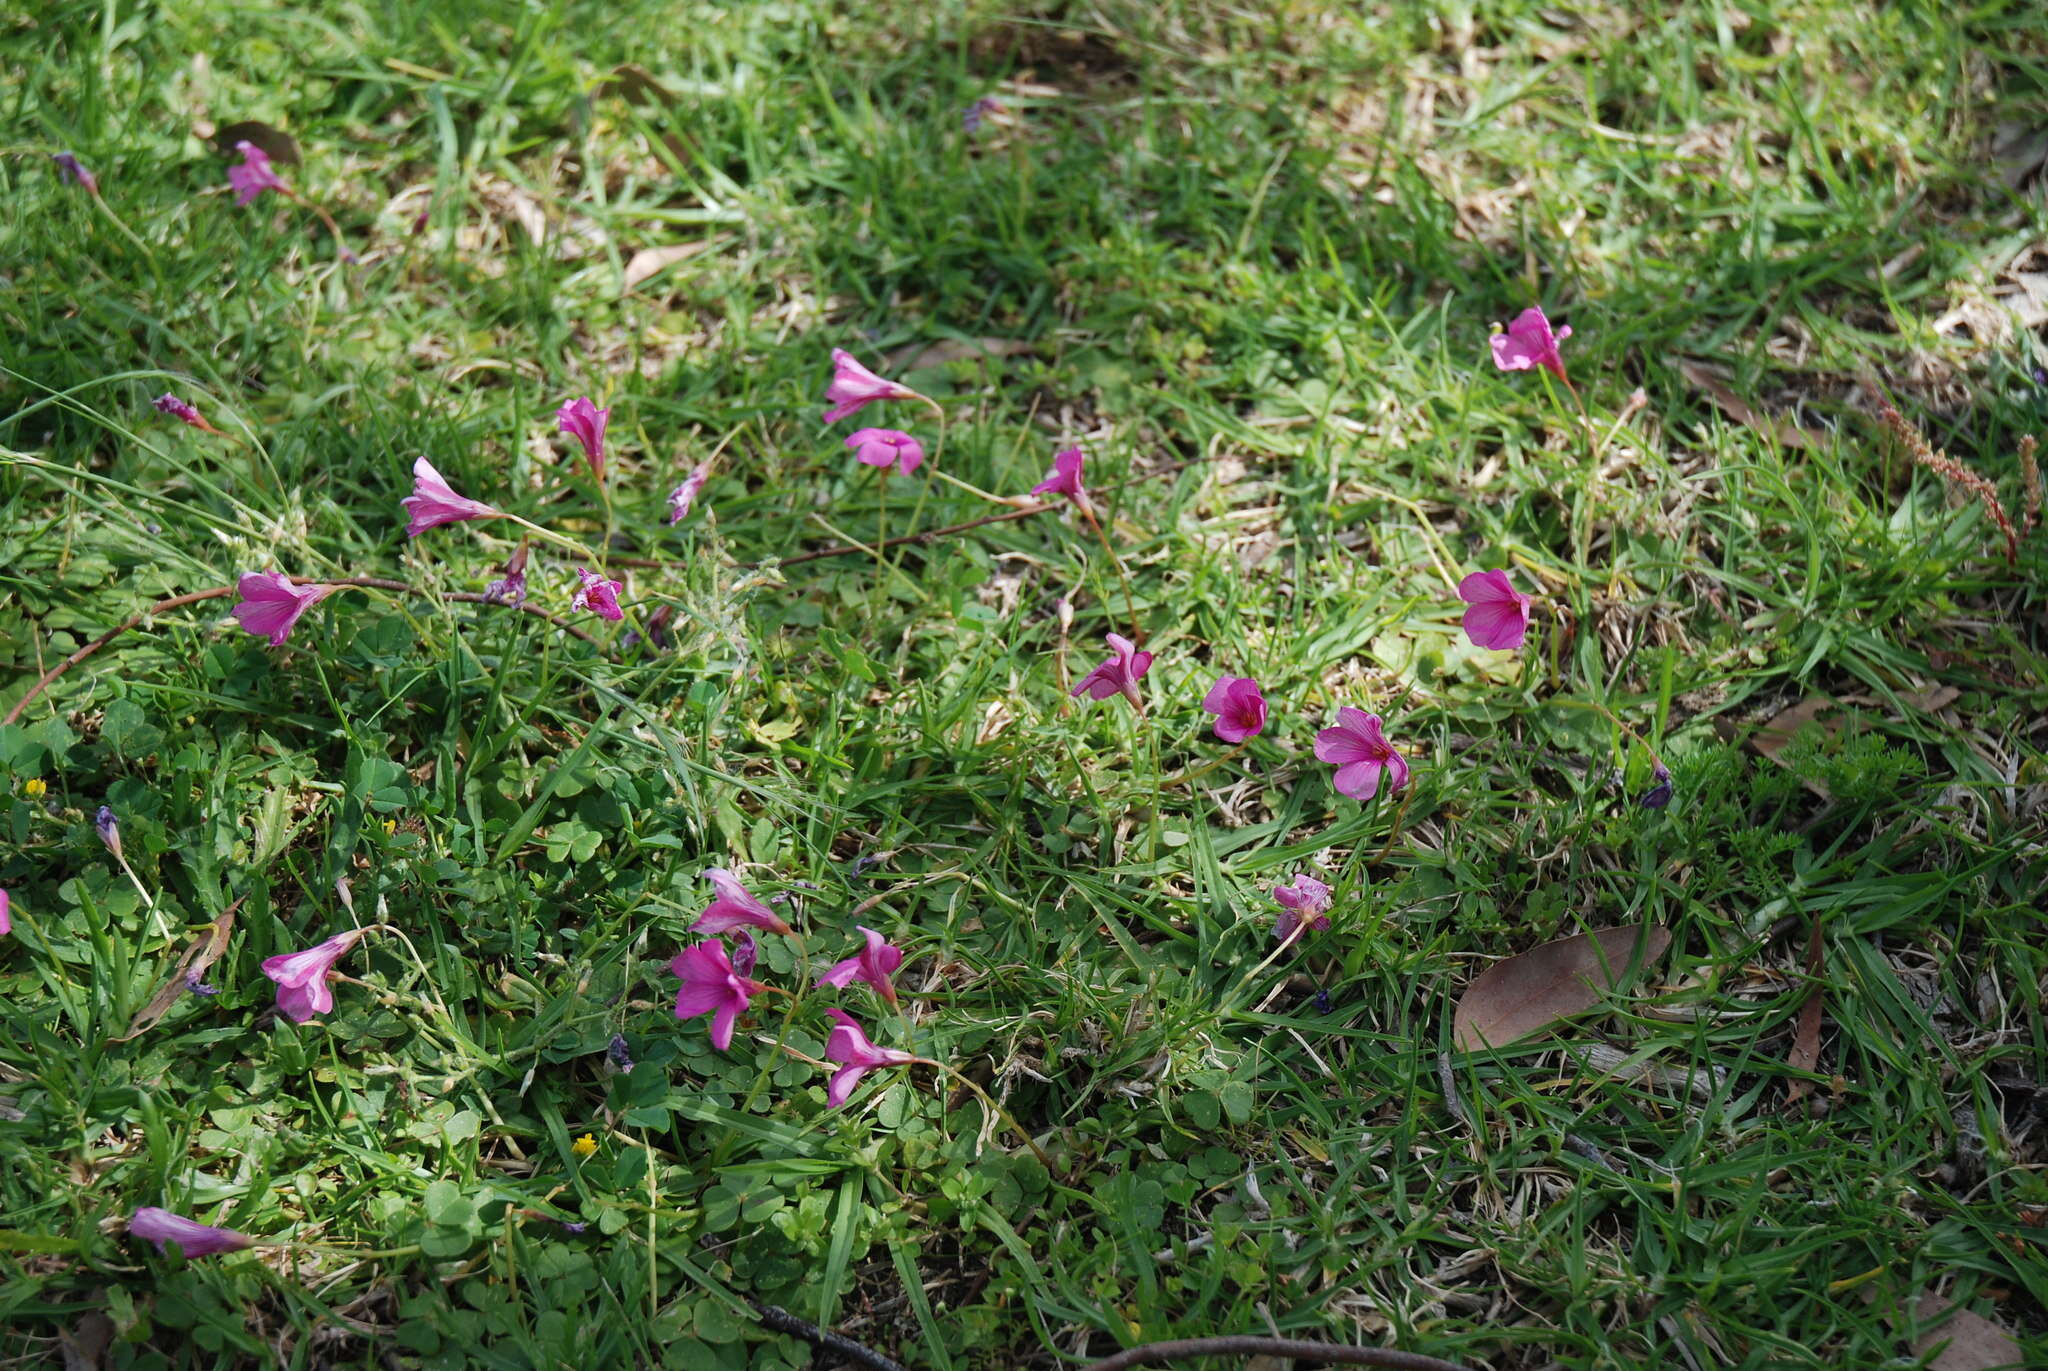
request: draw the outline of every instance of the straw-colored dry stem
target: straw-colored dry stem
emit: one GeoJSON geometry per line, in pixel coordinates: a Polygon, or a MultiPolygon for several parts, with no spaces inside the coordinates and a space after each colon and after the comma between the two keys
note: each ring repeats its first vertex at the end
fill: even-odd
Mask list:
{"type": "Polygon", "coordinates": [[[1912,455],[1916,463],[1937,473],[1952,487],[1966,491],[1978,500],[2006,539],[2008,564],[2016,566],[2018,559],[2018,532],[2000,501],[1995,487],[1987,480],[1943,452],[1934,451],[1918,430],[1880,393],[1877,402],[1881,417],[1912,455]]]}

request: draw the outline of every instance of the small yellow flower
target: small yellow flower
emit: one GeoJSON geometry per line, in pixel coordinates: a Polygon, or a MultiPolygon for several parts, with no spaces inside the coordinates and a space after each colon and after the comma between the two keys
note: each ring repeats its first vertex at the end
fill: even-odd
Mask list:
{"type": "Polygon", "coordinates": [[[24,794],[31,799],[40,799],[47,794],[48,787],[46,782],[40,778],[31,778],[24,783],[24,794]]]}
{"type": "Polygon", "coordinates": [[[387,836],[395,834],[397,824],[395,819],[385,819],[382,826],[384,832],[387,836]]]}
{"type": "Polygon", "coordinates": [[[580,1158],[586,1158],[594,1154],[598,1149],[598,1145],[593,1135],[586,1133],[575,1140],[572,1144],[571,1150],[573,1154],[580,1158]]]}

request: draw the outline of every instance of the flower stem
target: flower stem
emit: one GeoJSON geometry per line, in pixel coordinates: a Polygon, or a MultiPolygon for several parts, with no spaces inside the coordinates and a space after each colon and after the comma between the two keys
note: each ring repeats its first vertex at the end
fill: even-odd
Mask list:
{"type": "Polygon", "coordinates": [[[1161,787],[1168,790],[1191,782],[1221,766],[1244,751],[1251,741],[1247,738],[1216,757],[1201,765],[1184,771],[1178,775],[1163,782],[1161,787]]]}

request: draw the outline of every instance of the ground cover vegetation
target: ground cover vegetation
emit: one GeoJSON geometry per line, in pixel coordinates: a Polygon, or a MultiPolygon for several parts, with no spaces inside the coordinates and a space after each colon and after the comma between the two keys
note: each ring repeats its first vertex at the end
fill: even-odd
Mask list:
{"type": "Polygon", "coordinates": [[[7,213],[0,215],[0,809],[0,1348],[22,1365],[795,1367],[847,1356],[938,1369],[1077,1366],[1150,1341],[1236,1332],[1405,1351],[1476,1368],[1992,1364],[2048,1359],[2043,533],[2031,436],[2048,427],[2048,16],[2029,4],[1329,5],[422,3],[47,5],[0,21],[7,213]]]}

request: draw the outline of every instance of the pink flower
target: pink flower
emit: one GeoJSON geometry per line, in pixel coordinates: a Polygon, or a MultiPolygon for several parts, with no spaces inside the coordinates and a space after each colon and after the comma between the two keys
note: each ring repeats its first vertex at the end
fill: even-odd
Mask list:
{"type": "Polygon", "coordinates": [[[877,932],[863,926],[855,926],[865,939],[866,946],[855,956],[838,962],[816,982],[817,987],[832,986],[843,989],[855,981],[862,981],[874,987],[890,1005],[897,1004],[897,995],[890,977],[900,966],[905,958],[902,950],[889,943],[877,932]]]}
{"type": "Polygon", "coordinates": [[[1138,691],[1138,682],[1144,677],[1153,661],[1153,654],[1138,650],[1130,640],[1115,633],[1107,633],[1105,637],[1113,652],[1111,657],[1086,675],[1073,689],[1072,694],[1078,697],[1084,694],[1099,701],[1121,693],[1136,707],[1143,708],[1138,691]]]}
{"type": "Polygon", "coordinates": [[[343,587],[326,584],[296,585],[275,570],[242,574],[237,585],[239,600],[230,612],[244,630],[257,636],[266,636],[271,646],[276,647],[284,644],[301,616],[314,605],[343,587]]]}
{"type": "Polygon", "coordinates": [[[1298,874],[1291,884],[1276,887],[1272,893],[1281,906],[1275,925],[1275,934],[1284,943],[1290,942],[1306,927],[1321,931],[1330,927],[1330,920],[1327,915],[1331,902],[1330,886],[1310,876],[1298,874]]]}
{"type": "Polygon", "coordinates": [[[1518,316],[1506,329],[1491,336],[1490,343],[1496,366],[1503,371],[1518,371],[1541,365],[1563,380],[1567,378],[1557,345],[1573,333],[1569,325],[1553,333],[1546,315],[1540,307],[1531,307],[1518,316]]]}
{"type": "Polygon", "coordinates": [[[673,526],[687,516],[710,473],[709,463],[701,463],[693,469],[681,484],[671,491],[667,497],[670,509],[669,525],[673,526]]]}
{"type": "Polygon", "coordinates": [[[6,889],[0,889],[0,935],[11,934],[11,901],[6,889]]]}
{"type": "Polygon", "coordinates": [[[1227,677],[1218,680],[1203,700],[1201,709],[1218,717],[1214,729],[1219,738],[1231,744],[1239,744],[1262,731],[1267,719],[1267,705],[1255,679],[1227,677]]]}
{"type": "Polygon", "coordinates": [[[236,142],[236,149],[243,157],[243,163],[230,166],[227,173],[230,184],[236,193],[237,206],[246,206],[266,190],[288,191],[286,184],[272,171],[270,159],[264,151],[247,140],[236,142]]]}
{"type": "Polygon", "coordinates": [[[152,1242],[162,1254],[167,1243],[176,1243],[183,1256],[188,1259],[245,1249],[254,1242],[250,1237],[234,1230],[202,1224],[156,1207],[141,1207],[134,1211],[127,1226],[131,1235],[152,1242]]]}
{"type": "Polygon", "coordinates": [[[833,404],[824,414],[824,422],[829,424],[856,413],[868,404],[879,401],[905,399],[923,401],[924,397],[909,388],[876,376],[845,351],[836,348],[830,353],[835,372],[826,392],[826,398],[833,404]]]}
{"type": "Polygon", "coordinates": [[[1471,574],[1462,579],[1457,588],[1458,595],[1469,607],[1463,617],[1463,627],[1469,639],[1478,647],[1495,650],[1514,650],[1523,647],[1528,629],[1532,602],[1531,597],[1514,589],[1505,570],[1490,570],[1471,574]]]}
{"type": "Polygon", "coordinates": [[[1389,772],[1389,791],[1399,790],[1408,781],[1409,767],[1405,760],[1385,741],[1381,717],[1349,706],[1340,708],[1338,725],[1319,731],[1313,748],[1317,759],[1338,765],[1333,784],[1340,793],[1361,801],[1372,799],[1378,789],[1382,772],[1389,772]]]}
{"type": "Polygon", "coordinates": [[[279,1012],[296,1023],[304,1023],[316,1015],[332,1011],[333,999],[327,980],[335,962],[362,937],[362,929],[350,929],[334,936],[305,951],[269,957],[260,965],[263,973],[277,983],[276,1001],[279,1012]]]}
{"type": "Polygon", "coordinates": [[[188,425],[209,432],[217,432],[194,406],[173,394],[168,392],[152,400],[152,405],[160,412],[177,418],[188,425]]]}
{"type": "Polygon", "coordinates": [[[732,871],[722,868],[710,868],[703,873],[717,891],[717,898],[703,910],[690,931],[705,934],[719,934],[735,928],[750,927],[781,935],[788,935],[792,931],[789,925],[764,903],[747,891],[732,871]]]}
{"type": "Polygon", "coordinates": [[[1053,473],[1030,490],[1032,495],[1066,495],[1082,508],[1088,508],[1088,497],[1082,481],[1084,454],[1080,448],[1066,448],[1055,453],[1053,473]]]}
{"type": "Polygon", "coordinates": [[[602,484],[604,477],[604,437],[610,409],[598,409],[588,397],[579,397],[560,406],[556,414],[559,432],[571,434],[581,444],[596,481],[602,484]]]}
{"type": "Polygon", "coordinates": [[[53,159],[66,177],[85,189],[91,194],[97,196],[99,192],[96,178],[93,173],[86,169],[75,155],[67,151],[54,155],[53,159]]]}
{"type": "Polygon", "coordinates": [[[898,1050],[878,1048],[869,1040],[860,1026],[851,1016],[836,1008],[825,1011],[835,1024],[828,1037],[826,1055],[829,1060],[844,1064],[830,1079],[827,1092],[828,1104],[834,1108],[844,1105],[862,1076],[870,1070],[908,1064],[917,1060],[911,1053],[898,1050]]]}
{"type": "Polygon", "coordinates": [[[412,494],[400,502],[409,516],[406,532],[410,538],[429,529],[446,523],[501,516],[501,512],[486,504],[463,497],[454,492],[425,456],[420,456],[413,466],[415,482],[412,494]]]}
{"type": "Polygon", "coordinates": [[[701,943],[680,952],[670,963],[670,970],[683,980],[676,997],[675,1016],[680,1020],[708,1013],[713,1015],[710,1037],[714,1047],[722,1051],[730,1046],[737,1017],[749,1007],[751,996],[767,988],[737,973],[723,945],[715,940],[701,943]]]}
{"type": "Polygon", "coordinates": [[[858,462],[872,466],[885,467],[895,464],[903,475],[910,475],[925,459],[925,454],[920,444],[909,434],[896,430],[869,428],[857,431],[847,439],[846,446],[855,450],[858,462]]]}
{"type": "Polygon", "coordinates": [[[579,566],[576,571],[580,584],[571,601],[571,609],[590,609],[606,620],[615,622],[623,619],[623,613],[616,596],[623,585],[579,566]]]}

